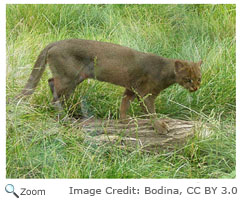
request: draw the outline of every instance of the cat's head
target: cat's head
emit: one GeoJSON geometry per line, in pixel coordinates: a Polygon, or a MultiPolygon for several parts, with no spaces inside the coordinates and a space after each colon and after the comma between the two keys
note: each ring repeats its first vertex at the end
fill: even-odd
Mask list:
{"type": "Polygon", "coordinates": [[[197,63],[187,61],[177,60],[175,62],[175,68],[176,82],[182,86],[187,89],[191,92],[193,92],[199,89],[201,81],[201,72],[200,67],[202,63],[202,61],[200,61],[197,63]]]}

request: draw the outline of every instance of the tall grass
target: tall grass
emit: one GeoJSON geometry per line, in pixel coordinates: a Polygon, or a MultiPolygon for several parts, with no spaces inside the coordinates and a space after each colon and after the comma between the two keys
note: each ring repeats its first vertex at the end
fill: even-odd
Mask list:
{"type": "MultiPolygon", "coordinates": [[[[174,118],[201,120],[213,124],[213,134],[207,139],[193,139],[186,146],[168,154],[146,154],[136,151],[129,153],[113,147],[95,149],[84,142],[82,130],[73,124],[63,125],[55,120],[55,115],[50,103],[52,97],[46,81],[50,76],[50,72],[46,71],[34,94],[30,98],[19,103],[10,102],[7,106],[7,177],[12,178],[209,178],[234,177],[235,172],[235,116],[236,78],[235,5],[7,5],[7,98],[13,98],[22,89],[29,75],[34,62],[40,51],[50,42],[70,38],[80,38],[111,42],[130,47],[140,51],[149,52],[166,57],[197,61],[203,59],[202,74],[202,84],[200,90],[192,94],[177,85],[172,86],[161,93],[156,101],[156,112],[174,118]]],[[[83,82],[76,90],[69,102],[70,110],[79,115],[85,109],[89,115],[101,118],[119,119],[119,105],[124,89],[110,84],[92,80],[83,82]]],[[[136,100],[130,108],[129,116],[137,116],[141,114],[141,110],[136,100]]]]}

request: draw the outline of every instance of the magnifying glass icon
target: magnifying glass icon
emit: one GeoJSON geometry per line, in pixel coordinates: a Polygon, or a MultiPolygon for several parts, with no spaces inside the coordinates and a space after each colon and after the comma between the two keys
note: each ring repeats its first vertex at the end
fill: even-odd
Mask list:
{"type": "Polygon", "coordinates": [[[11,184],[7,184],[5,187],[5,191],[8,193],[13,193],[18,199],[19,197],[14,191],[14,186],[11,184]]]}

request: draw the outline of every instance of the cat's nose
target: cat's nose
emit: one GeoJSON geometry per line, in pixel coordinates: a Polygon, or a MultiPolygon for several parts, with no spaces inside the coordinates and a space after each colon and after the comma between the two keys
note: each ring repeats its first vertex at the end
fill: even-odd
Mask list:
{"type": "Polygon", "coordinates": [[[198,90],[198,87],[195,87],[193,88],[195,92],[196,91],[198,90]]]}

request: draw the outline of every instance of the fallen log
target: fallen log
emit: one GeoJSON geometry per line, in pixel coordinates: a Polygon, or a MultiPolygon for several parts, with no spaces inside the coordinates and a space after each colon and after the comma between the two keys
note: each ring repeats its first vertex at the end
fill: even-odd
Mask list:
{"type": "Polygon", "coordinates": [[[114,144],[119,147],[131,149],[140,149],[144,151],[155,151],[157,152],[167,150],[171,150],[178,146],[184,145],[188,140],[200,132],[200,135],[204,136],[208,136],[210,132],[208,127],[200,122],[192,121],[186,121],[177,119],[165,118],[159,119],[166,123],[169,127],[169,131],[166,135],[157,134],[153,127],[152,127],[150,119],[131,119],[128,123],[124,124],[117,120],[102,120],[91,118],[89,119],[83,120],[79,123],[81,123],[82,129],[85,134],[85,141],[91,143],[99,145],[108,144],[114,144]]]}

